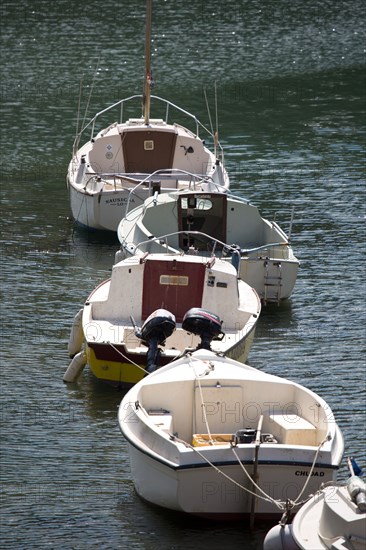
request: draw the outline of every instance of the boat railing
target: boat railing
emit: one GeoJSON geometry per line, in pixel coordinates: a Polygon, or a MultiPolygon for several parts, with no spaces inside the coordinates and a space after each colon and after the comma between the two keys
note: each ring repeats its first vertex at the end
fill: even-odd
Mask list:
{"type": "Polygon", "coordinates": [[[234,244],[229,245],[212,236],[205,233],[198,231],[194,231],[184,230],[152,238],[141,242],[136,245],[135,250],[149,242],[154,241],[160,241],[166,240],[166,244],[169,237],[174,237],[180,234],[187,235],[194,235],[199,236],[206,237],[212,241],[215,241],[215,247],[217,244],[221,246],[224,253],[233,252],[235,249],[235,253],[241,256],[248,256],[254,254],[263,250],[267,250],[272,248],[281,247],[286,247],[290,244],[287,242],[275,242],[262,245],[256,247],[246,248],[242,248],[238,245],[234,244]]]}
{"type": "MultiPolygon", "coordinates": [[[[209,251],[211,256],[215,256],[218,249],[221,249],[221,255],[226,257],[231,254],[233,264],[237,269],[238,273],[240,273],[239,267],[241,258],[255,255],[264,250],[287,247],[289,246],[289,242],[275,242],[255,247],[247,248],[243,248],[236,244],[232,244],[230,245],[208,234],[198,231],[181,230],[183,231],[174,232],[156,237],[152,237],[146,240],[140,242],[134,246],[130,243],[127,245],[126,241],[121,245],[128,248],[130,254],[137,254],[139,249],[146,247],[153,242],[157,242],[161,245],[164,245],[168,252],[178,253],[179,249],[172,247],[168,241],[180,235],[202,237],[208,240],[208,245],[211,241],[212,247],[209,251]]],[[[200,251],[193,249],[191,253],[188,246],[187,253],[200,255],[200,251]]]]}
{"type": "Polygon", "coordinates": [[[282,247],[290,245],[289,244],[286,240],[285,242],[281,241],[281,242],[270,243],[256,247],[250,248],[242,248],[241,247],[240,252],[242,256],[249,256],[249,255],[257,253],[263,250],[268,250],[272,248],[273,249],[278,247],[282,247]]]}
{"type": "MultiPolygon", "coordinates": [[[[145,184],[151,181],[157,181],[153,179],[155,175],[159,175],[164,179],[176,179],[179,175],[179,180],[188,181],[193,178],[199,180],[208,179],[212,180],[211,176],[207,176],[204,174],[192,173],[177,169],[172,170],[160,169],[150,173],[126,172],[93,172],[92,174],[95,176],[107,178],[128,179],[139,184],[143,182],[145,184]]],[[[217,185],[217,187],[222,187],[224,186],[217,185]]]]}
{"type": "MultiPolygon", "coordinates": [[[[129,209],[132,196],[135,194],[140,187],[148,185],[150,190],[151,190],[156,182],[153,177],[159,176],[163,179],[178,179],[185,181],[189,181],[188,189],[184,189],[185,192],[190,191],[195,191],[197,185],[207,184],[217,192],[221,192],[225,191],[225,187],[213,181],[213,177],[205,174],[197,174],[179,169],[165,170],[167,169],[160,169],[144,176],[130,191],[127,201],[125,215],[129,213],[130,209],[129,209]]],[[[172,188],[171,190],[176,192],[178,189],[172,188]]]]}
{"type": "MultiPolygon", "coordinates": [[[[240,248],[236,245],[230,245],[208,234],[198,231],[183,230],[181,231],[174,232],[156,237],[153,236],[147,240],[140,242],[133,248],[131,246],[130,253],[136,254],[141,247],[147,246],[153,242],[157,242],[161,245],[164,244],[168,252],[175,253],[180,253],[178,250],[170,246],[168,242],[169,238],[175,237],[180,235],[202,237],[208,240],[207,244],[211,244],[211,249],[208,251],[211,257],[216,257],[216,251],[221,249],[221,253],[227,256],[231,253],[232,263],[238,272],[238,278],[240,278],[240,248]]],[[[192,255],[200,256],[199,251],[194,250],[192,255]]],[[[190,254],[189,247],[186,253],[190,254]]]]}
{"type": "MultiPolygon", "coordinates": [[[[143,95],[139,94],[136,94],[120,100],[100,111],[93,116],[81,129],[76,135],[73,146],[73,155],[75,155],[78,149],[82,135],[86,132],[87,129],[91,127],[91,134],[90,139],[93,139],[95,135],[95,126],[98,119],[107,112],[120,107],[120,116],[119,114],[120,124],[123,120],[123,110],[125,105],[130,102],[138,99],[143,100],[143,95]]],[[[213,143],[219,146],[222,163],[224,162],[224,158],[223,149],[220,143],[216,143],[215,135],[202,123],[201,123],[197,117],[188,111],[165,99],[151,94],[151,99],[152,99],[162,102],[166,106],[164,123],[168,123],[170,108],[174,109],[181,113],[195,123],[195,135],[199,138],[199,130],[202,129],[213,139],[213,143]]]]}
{"type": "Polygon", "coordinates": [[[251,200],[244,197],[238,196],[237,194],[230,190],[228,190],[227,193],[226,192],[228,198],[233,199],[236,201],[247,204],[252,205],[251,200]]]}
{"type": "Polygon", "coordinates": [[[292,206],[291,211],[290,221],[289,226],[288,235],[286,235],[283,231],[278,225],[276,221],[277,215],[280,212],[278,211],[275,212],[274,221],[273,223],[280,232],[284,234],[286,238],[290,241],[292,230],[294,218],[295,206],[292,206]]]}
{"type": "MultiPolygon", "coordinates": [[[[150,174],[142,173],[102,172],[86,172],[86,176],[89,176],[88,181],[85,187],[88,186],[89,181],[93,181],[97,178],[106,182],[111,183],[109,180],[114,180],[114,184],[116,188],[116,182],[123,180],[135,185],[130,191],[133,195],[134,191],[142,186],[146,186],[150,187],[159,182],[153,177],[158,174],[162,179],[175,181],[179,174],[172,171],[169,173],[162,170],[150,174]]],[[[204,174],[191,174],[187,173],[178,176],[181,181],[191,181],[193,176],[197,179],[197,183],[204,183],[204,179],[207,179],[204,174]]],[[[210,184],[218,188],[218,190],[223,187],[210,181],[210,184]]],[[[171,191],[176,191],[176,186],[172,185],[171,191]]],[[[195,181],[191,183],[195,185],[195,181]]]]}

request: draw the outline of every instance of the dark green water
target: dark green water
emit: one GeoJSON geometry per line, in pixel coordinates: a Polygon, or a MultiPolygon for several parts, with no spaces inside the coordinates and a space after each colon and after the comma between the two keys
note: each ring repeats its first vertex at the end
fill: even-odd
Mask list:
{"type": "MultiPolygon", "coordinates": [[[[95,382],[87,370],[78,384],[66,387],[61,380],[68,363],[66,347],[72,318],[94,286],[109,275],[117,243],[76,231],[70,218],[65,178],[75,132],[80,80],[83,84],[82,114],[87,104],[90,87],[96,69],[95,84],[88,111],[89,116],[121,97],[142,91],[145,1],[73,3],[69,0],[3,2],[1,8],[1,213],[2,334],[1,349],[2,412],[1,467],[1,547],[12,549],[54,548],[61,549],[183,549],[260,548],[267,528],[259,524],[253,534],[242,524],[222,525],[186,518],[145,505],[133,492],[125,443],[117,428],[116,411],[122,395],[95,382]]],[[[365,469],[365,257],[365,13],[362,1],[192,1],[180,2],[155,0],[153,16],[154,92],[188,109],[208,125],[203,89],[213,104],[213,88],[216,80],[219,106],[219,129],[234,192],[251,199],[268,219],[275,214],[286,231],[292,205],[296,206],[292,244],[302,263],[294,295],[286,304],[268,309],[261,317],[249,362],[255,367],[296,380],[320,394],[332,407],[345,436],[346,455],[353,454],[365,469]]]]}

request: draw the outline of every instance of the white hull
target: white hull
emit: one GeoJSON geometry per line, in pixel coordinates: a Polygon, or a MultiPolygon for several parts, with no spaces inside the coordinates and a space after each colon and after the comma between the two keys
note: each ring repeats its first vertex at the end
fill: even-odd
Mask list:
{"type": "Polygon", "coordinates": [[[69,185],[69,191],[71,212],[74,219],[79,226],[89,229],[104,231],[115,231],[119,223],[125,214],[128,200],[132,208],[142,204],[145,199],[149,197],[149,190],[145,188],[140,190],[139,194],[130,197],[130,191],[126,189],[107,192],[103,191],[89,194],[82,188],[70,182],[69,185]]]}
{"type": "MultiPolygon", "coordinates": [[[[241,468],[237,463],[231,466],[221,466],[219,470],[229,477],[230,481],[211,467],[201,464],[196,469],[190,464],[184,469],[175,469],[165,465],[129,444],[128,446],[132,476],[136,490],[141,498],[162,507],[194,515],[230,519],[250,515],[252,503],[251,493],[243,491],[240,486],[253,490],[253,486],[246,478],[241,468]],[[236,481],[240,485],[235,485],[232,480],[236,481]]],[[[289,453],[287,449],[282,449],[275,455],[271,453],[271,464],[260,464],[259,469],[260,473],[258,482],[273,499],[284,503],[287,498],[294,499],[300,492],[307,478],[304,473],[309,471],[310,467],[309,463],[291,466],[287,464],[289,453]]],[[[335,480],[336,471],[322,466],[314,471],[314,476],[308,486],[307,494],[316,492],[320,483],[335,480]]],[[[279,518],[283,512],[272,502],[256,499],[255,514],[263,519],[279,518]]],[[[253,471],[253,459],[248,457],[248,470],[251,475],[253,471]]],[[[312,460],[313,454],[308,453],[308,459],[312,460]]],[[[233,454],[231,462],[237,462],[233,454]]]]}
{"type": "Polygon", "coordinates": [[[283,249],[283,258],[241,258],[240,265],[240,275],[242,279],[256,290],[261,299],[265,303],[276,302],[289,298],[293,291],[297,278],[299,267],[299,262],[293,254],[289,256],[288,252],[283,249]]]}
{"type": "Polygon", "coordinates": [[[134,386],[123,399],[119,411],[119,424],[128,443],[132,476],[138,494],[144,499],[159,506],[195,515],[225,518],[252,515],[263,518],[280,517],[289,498],[296,505],[304,498],[318,489],[321,483],[334,479],[343,451],[343,438],[329,408],[322,399],[312,392],[292,382],[263,373],[247,366],[202,350],[160,369],[134,386]],[[255,439],[239,439],[244,427],[253,431],[255,439]],[[250,481],[255,472],[256,486],[250,481]]]}

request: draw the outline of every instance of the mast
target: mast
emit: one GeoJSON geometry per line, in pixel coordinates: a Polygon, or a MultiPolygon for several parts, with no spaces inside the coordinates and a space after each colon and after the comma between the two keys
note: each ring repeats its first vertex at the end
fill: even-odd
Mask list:
{"type": "Polygon", "coordinates": [[[152,15],[152,0],[147,0],[146,7],[146,26],[145,49],[145,79],[144,83],[143,104],[143,109],[144,121],[145,125],[149,125],[150,111],[150,97],[152,84],[151,63],[151,37],[152,15]]]}
{"type": "Polygon", "coordinates": [[[219,140],[218,121],[218,113],[217,94],[217,84],[216,79],[214,84],[215,104],[215,112],[216,126],[216,130],[214,134],[214,152],[216,159],[217,157],[217,149],[219,144],[219,140]]]}

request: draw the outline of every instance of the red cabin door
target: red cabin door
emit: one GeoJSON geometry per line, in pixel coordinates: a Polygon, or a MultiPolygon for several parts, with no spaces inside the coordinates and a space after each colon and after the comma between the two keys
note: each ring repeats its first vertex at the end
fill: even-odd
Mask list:
{"type": "Polygon", "coordinates": [[[182,322],[185,313],[192,307],[201,307],[202,302],[203,288],[205,277],[205,264],[201,264],[185,261],[183,262],[163,260],[152,260],[147,258],[144,270],[143,283],[142,320],[144,320],[154,311],[161,308],[165,309],[174,314],[178,323],[182,322]]]}
{"type": "Polygon", "coordinates": [[[127,131],[122,134],[122,140],[125,168],[125,172],[130,173],[136,172],[139,173],[150,173],[156,170],[172,168],[177,135],[173,132],[169,132],[145,130],[139,131],[127,131]]]}

